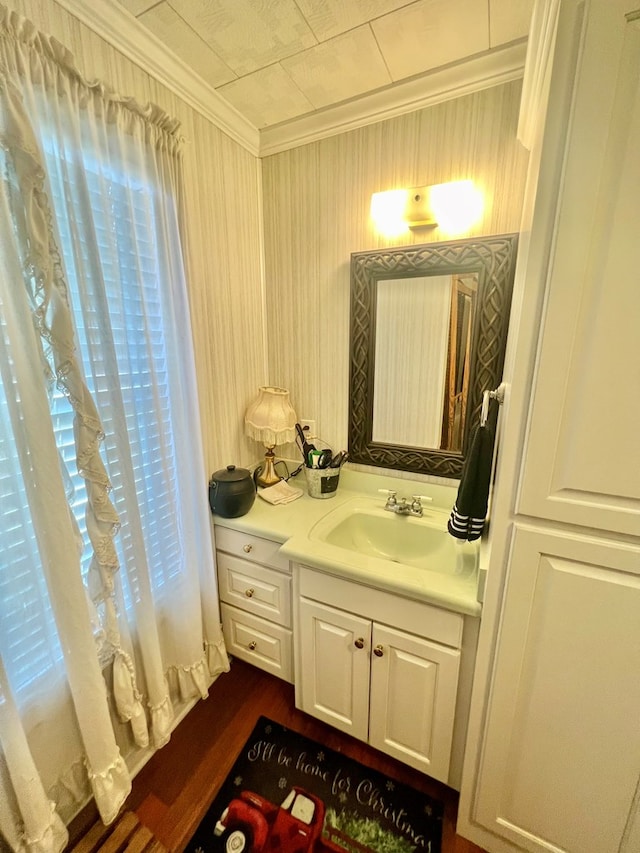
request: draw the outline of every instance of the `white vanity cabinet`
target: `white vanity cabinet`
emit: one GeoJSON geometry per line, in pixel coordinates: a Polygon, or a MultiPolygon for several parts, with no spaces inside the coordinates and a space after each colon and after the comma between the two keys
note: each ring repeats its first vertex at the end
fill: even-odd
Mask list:
{"type": "Polygon", "coordinates": [[[293,680],[291,594],[291,568],[288,560],[279,554],[280,543],[216,525],[215,529],[217,568],[224,638],[229,653],[289,682],[293,680]]]}
{"type": "Polygon", "coordinates": [[[304,711],[445,783],[449,783],[464,622],[463,616],[427,604],[397,596],[301,566],[296,569],[298,592],[296,599],[296,704],[304,711]]]}

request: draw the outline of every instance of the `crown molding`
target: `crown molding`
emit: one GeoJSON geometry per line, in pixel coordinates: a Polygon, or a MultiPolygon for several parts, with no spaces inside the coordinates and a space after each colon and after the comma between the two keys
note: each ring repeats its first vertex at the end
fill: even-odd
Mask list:
{"type": "Polygon", "coordinates": [[[418,76],[334,107],[263,129],[260,134],[260,156],[263,157],[398,116],[523,77],[526,51],[526,38],[498,49],[481,54],[459,63],[418,76]]]}
{"type": "Polygon", "coordinates": [[[259,153],[259,130],[202,79],[137,20],[122,6],[113,0],[56,0],[56,2],[129,59],[164,85],[230,137],[257,157],[259,153]]]}
{"type": "Polygon", "coordinates": [[[430,106],[520,78],[524,72],[526,43],[524,39],[453,65],[420,75],[378,91],[329,108],[270,127],[259,130],[138,21],[122,6],[113,0],[54,0],[62,7],[133,62],[169,89],[209,121],[255,156],[264,157],[430,106]]]}

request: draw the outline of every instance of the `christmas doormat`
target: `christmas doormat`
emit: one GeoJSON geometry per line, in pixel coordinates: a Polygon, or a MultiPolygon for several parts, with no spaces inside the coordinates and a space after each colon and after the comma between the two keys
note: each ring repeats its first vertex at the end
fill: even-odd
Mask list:
{"type": "Polygon", "coordinates": [[[443,813],[442,803],[295,732],[265,718],[261,717],[214,801],[185,849],[185,853],[343,853],[440,853],[443,813]]]}

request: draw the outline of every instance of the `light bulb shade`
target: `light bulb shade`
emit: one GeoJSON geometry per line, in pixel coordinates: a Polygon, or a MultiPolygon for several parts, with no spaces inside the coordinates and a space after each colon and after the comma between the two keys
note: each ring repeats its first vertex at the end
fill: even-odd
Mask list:
{"type": "Polygon", "coordinates": [[[261,386],[258,391],[258,395],[249,405],[245,414],[245,434],[262,443],[267,447],[271,447],[295,441],[296,434],[295,425],[297,418],[289,398],[289,391],[281,388],[269,386],[261,386]]]}
{"type": "Polygon", "coordinates": [[[398,236],[412,229],[439,226],[442,231],[452,234],[460,234],[470,229],[482,216],[484,204],[483,194],[471,180],[462,180],[435,185],[373,193],[371,201],[371,216],[378,231],[386,237],[398,236]]]}
{"type": "Polygon", "coordinates": [[[482,217],[484,205],[483,193],[474,185],[472,180],[462,180],[442,184],[429,187],[429,205],[435,219],[442,230],[451,234],[459,234],[468,230],[482,217]]]}
{"type": "Polygon", "coordinates": [[[409,191],[405,189],[399,189],[373,193],[371,200],[371,217],[377,230],[386,237],[395,237],[408,232],[409,228],[404,216],[409,191]]]}

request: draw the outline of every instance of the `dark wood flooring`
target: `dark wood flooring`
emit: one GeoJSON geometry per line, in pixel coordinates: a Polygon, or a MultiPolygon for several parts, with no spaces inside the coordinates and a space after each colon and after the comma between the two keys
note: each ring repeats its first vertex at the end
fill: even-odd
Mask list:
{"type": "Polygon", "coordinates": [[[264,715],[300,733],[443,801],[445,805],[445,817],[442,853],[484,853],[481,848],[455,834],[458,793],[353,738],[343,734],[295,708],[293,687],[239,660],[234,660],[229,673],[222,674],[211,688],[208,699],[199,702],[176,729],[167,745],[157,752],[135,778],[125,808],[136,812],[141,823],[147,826],[158,840],[174,853],[181,852],[222,784],[260,715],[264,715]]]}

